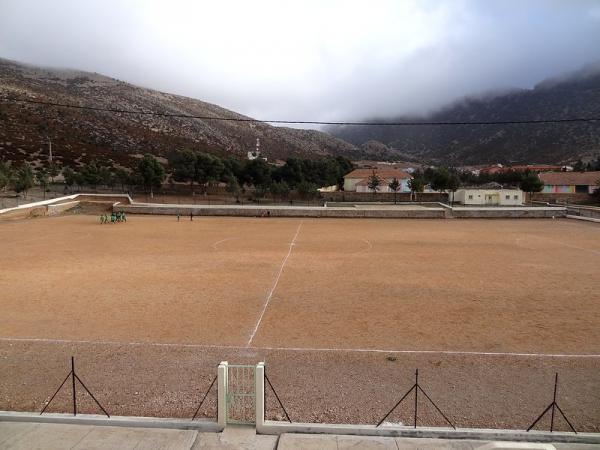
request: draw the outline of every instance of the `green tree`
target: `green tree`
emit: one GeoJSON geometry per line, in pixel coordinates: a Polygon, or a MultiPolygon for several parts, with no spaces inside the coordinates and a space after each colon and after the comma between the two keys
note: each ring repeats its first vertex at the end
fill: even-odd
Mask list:
{"type": "Polygon", "coordinates": [[[344,176],[354,170],[354,166],[352,162],[348,159],[342,156],[336,156],[335,160],[337,164],[338,172],[338,185],[340,189],[343,188],[344,180],[344,176]]]}
{"type": "Polygon", "coordinates": [[[451,173],[448,179],[447,188],[449,190],[450,190],[452,195],[451,202],[452,204],[454,201],[454,194],[458,189],[460,186],[460,180],[457,174],[453,173],[451,173]]]}
{"type": "Polygon", "coordinates": [[[280,181],[285,182],[289,185],[287,186],[295,187],[302,182],[306,180],[303,173],[303,164],[301,159],[295,158],[288,158],[284,166],[275,169],[274,177],[280,181]]]}
{"type": "Polygon", "coordinates": [[[198,153],[196,156],[195,173],[194,177],[196,182],[203,187],[203,191],[206,192],[206,186],[210,184],[218,182],[222,177],[224,170],[224,166],[220,158],[206,153],[198,153]]]}
{"type": "Polygon", "coordinates": [[[415,176],[415,177],[409,180],[408,182],[408,186],[411,191],[411,199],[414,197],[415,202],[417,199],[417,193],[423,192],[424,190],[425,183],[424,179],[420,176],[415,176]]]}
{"type": "Polygon", "coordinates": [[[35,179],[40,186],[43,192],[43,198],[45,201],[46,197],[46,193],[48,186],[50,182],[50,178],[48,172],[43,168],[42,168],[35,172],[35,179]]]}
{"type": "Polygon", "coordinates": [[[449,188],[450,181],[451,175],[447,168],[441,167],[434,171],[431,181],[431,188],[437,191],[442,192],[449,188]]]}
{"type": "Polygon", "coordinates": [[[58,163],[53,161],[54,162],[49,163],[48,168],[48,172],[50,179],[51,183],[54,183],[54,178],[58,176],[60,174],[61,170],[60,171],[60,166],[58,163]]]}
{"type": "Polygon", "coordinates": [[[290,192],[290,188],[284,180],[279,182],[274,182],[270,185],[269,190],[271,194],[274,199],[278,199],[280,200],[288,197],[290,192]]]}
{"type": "Polygon", "coordinates": [[[151,198],[153,198],[154,188],[159,188],[166,177],[165,170],[155,157],[150,154],[145,154],[144,156],[137,166],[137,174],[140,178],[140,180],[146,189],[149,189],[151,198]]]}
{"type": "Polygon", "coordinates": [[[239,203],[239,197],[241,192],[241,188],[237,179],[234,175],[230,175],[227,182],[226,189],[231,195],[235,197],[237,203],[238,201],[239,203]]]}
{"type": "Polygon", "coordinates": [[[192,196],[194,195],[194,184],[197,178],[196,174],[197,164],[197,153],[191,150],[185,149],[187,150],[177,151],[169,156],[169,165],[171,169],[174,180],[178,182],[189,182],[192,196]]]}
{"type": "Polygon", "coordinates": [[[11,166],[7,163],[0,161],[0,191],[5,191],[11,183],[13,176],[13,172],[11,166]]]}
{"type": "Polygon", "coordinates": [[[369,175],[367,186],[369,190],[373,191],[373,198],[374,198],[381,183],[381,179],[377,175],[374,170],[370,176],[369,175]]]}
{"type": "Polygon", "coordinates": [[[308,181],[303,181],[296,187],[298,194],[302,200],[310,200],[314,198],[318,195],[317,187],[314,183],[306,182],[308,181]]]}
{"type": "Polygon", "coordinates": [[[131,177],[130,173],[126,170],[121,168],[116,168],[114,174],[115,182],[119,184],[121,187],[121,191],[125,193],[125,186],[127,186],[131,184],[131,177]]]}
{"type": "Polygon", "coordinates": [[[242,173],[243,169],[242,164],[240,159],[232,155],[230,155],[222,160],[224,168],[223,174],[224,174],[225,181],[228,181],[230,176],[235,177],[238,181],[238,185],[240,180],[242,177],[242,173]]]}
{"type": "Polygon", "coordinates": [[[530,194],[530,203],[533,199],[533,194],[536,192],[540,192],[543,188],[544,184],[539,178],[537,174],[532,172],[526,172],[522,177],[520,184],[521,190],[530,194]]]}
{"type": "Polygon", "coordinates": [[[72,192],[72,187],[77,181],[78,174],[69,166],[66,166],[63,170],[63,174],[65,186],[68,188],[69,192],[72,192]]]}
{"type": "Polygon", "coordinates": [[[81,179],[82,184],[90,186],[91,188],[95,190],[97,186],[103,182],[103,178],[102,176],[101,169],[95,161],[91,161],[90,163],[84,165],[80,171],[81,179]]]}
{"type": "Polygon", "coordinates": [[[263,159],[255,159],[246,162],[243,169],[243,179],[246,184],[256,187],[260,186],[264,187],[270,185],[271,181],[271,167],[263,159]]]}
{"type": "Polygon", "coordinates": [[[397,202],[397,194],[401,186],[401,184],[399,180],[395,177],[388,183],[389,190],[390,189],[394,194],[394,204],[398,203],[397,202]]]}
{"type": "Polygon", "coordinates": [[[17,171],[13,179],[13,188],[15,192],[19,193],[23,192],[26,199],[28,190],[34,185],[34,175],[33,171],[31,167],[28,163],[24,163],[17,171]]]}

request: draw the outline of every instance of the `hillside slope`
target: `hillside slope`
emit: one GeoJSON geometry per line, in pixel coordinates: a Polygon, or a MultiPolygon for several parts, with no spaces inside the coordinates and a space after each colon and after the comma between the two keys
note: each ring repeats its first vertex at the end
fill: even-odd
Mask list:
{"type": "MultiPolygon", "coordinates": [[[[332,155],[359,156],[360,151],[351,144],[317,131],[276,127],[260,123],[218,121],[111,113],[4,102],[0,101],[0,158],[17,161],[24,160],[36,161],[42,151],[46,154],[48,137],[52,138],[53,154],[67,164],[80,163],[94,159],[129,167],[135,164],[140,155],[147,152],[164,157],[171,151],[184,148],[197,149],[221,155],[229,154],[244,155],[255,147],[256,138],[260,138],[263,154],[272,159],[283,159],[290,156],[313,157],[332,155]]],[[[248,118],[234,112],[206,102],[144,88],[94,73],[37,67],[0,59],[0,97],[22,98],[89,106],[213,117],[248,118]]]]}
{"type": "MultiPolygon", "coordinates": [[[[563,163],[600,154],[600,122],[588,123],[518,125],[455,126],[371,127],[330,127],[326,130],[333,135],[359,146],[371,141],[379,141],[390,148],[390,153],[427,161],[454,164],[474,164],[499,162],[546,163],[563,163]]],[[[532,90],[517,90],[480,98],[469,98],[449,106],[426,118],[427,121],[483,121],[536,120],[548,118],[600,117],[600,63],[559,78],[543,81],[532,90]]],[[[424,120],[401,117],[379,120],[394,122],[399,121],[424,120]]]]}

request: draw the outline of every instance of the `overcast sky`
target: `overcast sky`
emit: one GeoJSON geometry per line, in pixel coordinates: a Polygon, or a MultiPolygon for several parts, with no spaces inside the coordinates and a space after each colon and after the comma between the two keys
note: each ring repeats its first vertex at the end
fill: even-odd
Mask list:
{"type": "Polygon", "coordinates": [[[0,56],[35,64],[93,71],[148,87],[202,99],[260,119],[307,120],[349,120],[423,113],[468,94],[510,87],[531,87],[543,78],[579,68],[586,63],[600,61],[600,0],[366,0],[230,1],[138,0],[0,0],[0,56]]]}

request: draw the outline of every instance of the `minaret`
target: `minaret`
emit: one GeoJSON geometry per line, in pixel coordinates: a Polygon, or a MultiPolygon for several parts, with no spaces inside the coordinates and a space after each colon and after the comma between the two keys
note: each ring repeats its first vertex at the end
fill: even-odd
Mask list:
{"type": "Polygon", "coordinates": [[[50,166],[52,163],[53,158],[52,154],[52,151],[51,140],[52,139],[48,138],[49,148],[49,155],[48,159],[50,166]]]}
{"type": "Polygon", "coordinates": [[[256,153],[255,151],[256,157],[258,157],[260,156],[260,140],[258,137],[256,140],[256,153]]]}

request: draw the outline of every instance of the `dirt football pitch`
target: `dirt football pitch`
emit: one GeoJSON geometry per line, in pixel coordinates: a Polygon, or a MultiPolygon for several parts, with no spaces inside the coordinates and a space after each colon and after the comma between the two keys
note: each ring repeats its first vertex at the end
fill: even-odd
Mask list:
{"type": "MultiPolygon", "coordinates": [[[[435,220],[232,218],[130,216],[127,223],[101,225],[97,216],[75,215],[0,223],[0,410],[40,411],[68,371],[69,357],[74,354],[81,377],[111,414],[190,418],[222,359],[237,363],[266,361],[269,377],[294,421],[376,423],[412,384],[415,367],[420,369],[422,385],[457,426],[526,428],[552,400],[554,372],[560,373],[559,404],[578,430],[600,431],[600,225],[570,220],[435,220]]],[[[423,403],[419,419],[423,425],[444,425],[436,411],[423,403]]],[[[61,391],[50,410],[69,411],[69,393],[61,391]]],[[[411,424],[411,411],[400,407],[388,420],[411,424]]],[[[271,395],[267,397],[269,418],[281,418],[281,412],[271,395]]],[[[215,413],[214,393],[200,415],[209,417],[215,413]]],[[[82,412],[98,412],[88,398],[81,394],[82,412]]]]}

